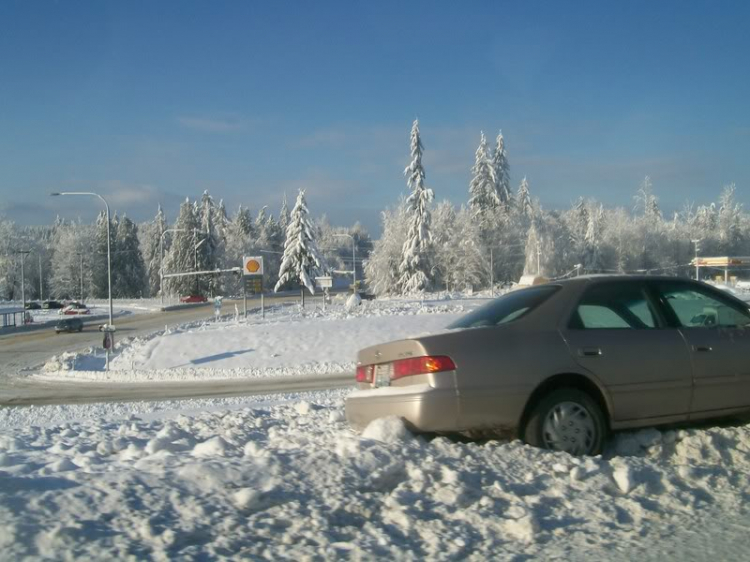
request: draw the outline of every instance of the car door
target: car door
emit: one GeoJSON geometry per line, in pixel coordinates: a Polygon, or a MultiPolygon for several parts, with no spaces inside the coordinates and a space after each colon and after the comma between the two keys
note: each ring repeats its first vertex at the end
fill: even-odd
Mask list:
{"type": "Polygon", "coordinates": [[[746,305],[724,295],[719,291],[698,283],[682,281],[664,281],[657,284],[659,297],[668,314],[672,316],[672,321],[677,323],[689,346],[693,366],[694,389],[691,411],[696,414],[750,406],[750,312],[746,305]]]}
{"type": "Polygon", "coordinates": [[[689,413],[692,389],[692,373],[688,348],[677,328],[669,327],[642,281],[629,280],[625,281],[601,281],[593,283],[582,295],[564,332],[571,353],[578,364],[591,373],[606,387],[612,403],[614,420],[621,421],[650,418],[664,418],[685,419],[689,413]]]}

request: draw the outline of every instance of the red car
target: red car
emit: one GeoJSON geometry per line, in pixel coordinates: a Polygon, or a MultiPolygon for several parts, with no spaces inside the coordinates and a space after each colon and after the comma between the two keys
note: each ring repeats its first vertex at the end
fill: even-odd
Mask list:
{"type": "Polygon", "coordinates": [[[203,303],[207,302],[207,297],[200,295],[191,295],[185,296],[180,298],[180,302],[185,303],[203,303]]]}
{"type": "Polygon", "coordinates": [[[77,315],[90,314],[91,312],[89,308],[84,304],[76,302],[72,302],[62,309],[62,314],[67,315],[77,315]]]}

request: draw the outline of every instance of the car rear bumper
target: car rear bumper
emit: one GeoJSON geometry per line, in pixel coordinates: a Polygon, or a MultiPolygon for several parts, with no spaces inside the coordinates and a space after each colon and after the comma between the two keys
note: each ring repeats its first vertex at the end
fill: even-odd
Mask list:
{"type": "Polygon", "coordinates": [[[366,427],[370,422],[381,417],[394,416],[403,418],[409,428],[413,430],[426,432],[441,431],[456,431],[458,422],[458,399],[454,389],[444,388],[434,388],[427,384],[400,387],[389,387],[355,392],[346,399],[346,415],[348,423],[359,429],[366,427]]]}

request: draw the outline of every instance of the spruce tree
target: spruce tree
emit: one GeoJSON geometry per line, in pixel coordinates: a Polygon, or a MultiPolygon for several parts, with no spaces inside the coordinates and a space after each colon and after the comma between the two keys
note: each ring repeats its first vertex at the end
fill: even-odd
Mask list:
{"type": "Polygon", "coordinates": [[[115,237],[117,250],[113,257],[113,273],[112,277],[114,298],[126,298],[143,297],[146,286],[146,270],[138,239],[138,227],[124,214],[122,218],[118,223],[117,232],[115,237]]]}
{"type": "Polygon", "coordinates": [[[278,292],[283,286],[292,282],[298,281],[314,295],[315,290],[314,279],[324,268],[324,262],[318,251],[314,237],[314,230],[308,218],[308,211],[304,195],[304,190],[300,189],[295,205],[292,211],[286,233],[283,258],[279,270],[279,278],[273,290],[278,292]]]}
{"type": "Polygon", "coordinates": [[[531,219],[534,213],[533,205],[528,182],[525,175],[518,189],[517,197],[516,197],[518,213],[527,220],[531,219]]]}
{"type": "Polygon", "coordinates": [[[404,171],[411,193],[407,199],[408,230],[406,239],[402,248],[402,255],[399,271],[399,288],[401,293],[408,294],[421,292],[429,288],[431,284],[430,255],[431,236],[430,229],[431,220],[429,206],[430,201],[434,198],[433,191],[424,185],[425,173],[422,164],[423,147],[420,137],[418,120],[414,120],[410,142],[411,162],[404,171]]]}
{"type": "Polygon", "coordinates": [[[472,169],[472,178],[469,189],[470,194],[469,205],[476,215],[484,214],[489,210],[499,207],[502,204],[495,186],[497,182],[493,165],[488,156],[488,146],[485,136],[482,131],[480,142],[475,154],[475,163],[472,169]]]}
{"type": "MultiPolygon", "coordinates": [[[[183,273],[196,271],[195,258],[195,243],[201,239],[196,236],[199,232],[199,225],[194,206],[187,197],[181,206],[178,217],[175,223],[175,230],[168,255],[165,261],[165,274],[174,273],[183,273]]],[[[171,294],[188,295],[196,291],[195,277],[190,276],[166,279],[164,290],[171,294]]]]}
{"type": "Polygon", "coordinates": [[[502,207],[507,210],[512,206],[513,200],[510,184],[509,165],[503,139],[502,130],[497,135],[495,150],[492,157],[492,168],[494,173],[495,187],[495,191],[502,207]]]}

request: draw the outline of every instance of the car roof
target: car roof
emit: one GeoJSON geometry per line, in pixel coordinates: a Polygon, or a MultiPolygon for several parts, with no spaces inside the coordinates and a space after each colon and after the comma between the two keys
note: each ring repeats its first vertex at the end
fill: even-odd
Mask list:
{"type": "Polygon", "coordinates": [[[634,282],[649,281],[661,281],[666,280],[670,281],[695,282],[694,280],[684,277],[661,275],[629,274],[622,274],[609,273],[605,274],[589,274],[556,281],[551,281],[552,284],[573,283],[584,283],[608,281],[630,281],[634,282]]]}

